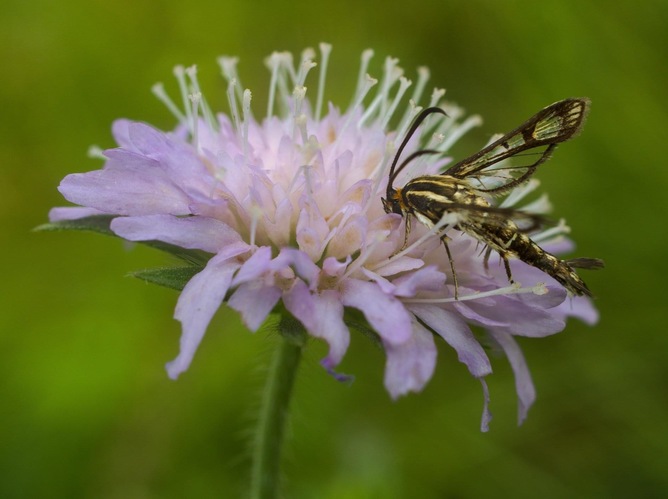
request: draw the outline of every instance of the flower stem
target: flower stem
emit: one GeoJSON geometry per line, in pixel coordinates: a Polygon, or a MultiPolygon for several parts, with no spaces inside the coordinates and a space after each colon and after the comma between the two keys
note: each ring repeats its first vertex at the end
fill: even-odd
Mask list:
{"type": "Polygon", "coordinates": [[[251,482],[251,499],[273,499],[279,496],[280,463],[283,438],[289,403],[304,343],[303,329],[293,321],[284,319],[280,323],[281,336],[270,367],[262,400],[253,452],[253,458],[251,482]]]}

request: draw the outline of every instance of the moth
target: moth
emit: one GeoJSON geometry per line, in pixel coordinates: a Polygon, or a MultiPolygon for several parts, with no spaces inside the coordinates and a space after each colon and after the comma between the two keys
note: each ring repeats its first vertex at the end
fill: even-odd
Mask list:
{"type": "Polygon", "coordinates": [[[513,189],[529,180],[539,166],[549,159],[557,145],[574,137],[582,130],[591,102],[586,98],[570,98],[555,103],[541,110],[518,127],[493,142],[478,152],[448,168],[442,174],[421,176],[411,179],[401,188],[394,188],[393,184],[401,171],[418,156],[441,153],[432,149],[422,149],[412,153],[397,167],[399,159],[411,137],[426,118],[434,113],[447,114],[437,106],[425,109],[417,116],[397,151],[390,168],[386,196],[382,201],[385,212],[400,214],[405,220],[405,247],[407,243],[413,217],[431,229],[449,215],[454,222],[444,225],[439,233],[445,248],[452,272],[456,300],[458,297],[458,280],[446,230],[451,228],[469,235],[485,246],[484,264],[486,268],[492,250],[498,253],[504,265],[509,282],[514,283],[509,263],[510,258],[517,258],[551,276],[572,294],[592,296],[590,290],[574,269],[597,269],[603,267],[603,261],[595,258],[577,258],[562,260],[546,251],[530,238],[530,234],[546,223],[542,216],[518,210],[491,205],[492,198],[507,194],[513,189]]]}

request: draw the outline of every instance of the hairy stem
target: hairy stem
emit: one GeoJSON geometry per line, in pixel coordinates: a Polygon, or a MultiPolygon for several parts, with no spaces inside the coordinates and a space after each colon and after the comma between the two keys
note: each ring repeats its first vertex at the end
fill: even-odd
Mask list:
{"type": "Polygon", "coordinates": [[[294,321],[283,319],[280,324],[281,336],[270,366],[262,400],[253,452],[253,458],[251,482],[251,499],[273,499],[279,496],[281,450],[288,413],[289,404],[304,343],[304,334],[301,325],[296,325],[294,321]]]}

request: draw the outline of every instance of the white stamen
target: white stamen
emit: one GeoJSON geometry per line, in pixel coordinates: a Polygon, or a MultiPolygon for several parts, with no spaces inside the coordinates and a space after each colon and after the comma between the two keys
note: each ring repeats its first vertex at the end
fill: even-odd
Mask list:
{"type": "Polygon", "coordinates": [[[277,52],[273,52],[266,62],[271,72],[271,76],[269,92],[269,98],[267,110],[267,118],[271,118],[273,113],[274,103],[279,70],[281,58],[280,54],[277,52]]]}
{"type": "Polygon", "coordinates": [[[303,87],[305,81],[308,74],[311,69],[318,65],[313,60],[307,59],[301,63],[299,72],[297,76],[296,84],[295,86],[299,87],[303,87]]]}
{"type": "Polygon", "coordinates": [[[242,134],[243,146],[243,155],[246,162],[249,160],[248,155],[248,150],[249,146],[248,137],[249,123],[252,118],[250,106],[252,94],[251,96],[251,90],[247,89],[243,92],[242,108],[243,116],[242,134]]]}
{"type": "Polygon", "coordinates": [[[250,227],[249,242],[250,246],[255,246],[258,223],[264,214],[262,208],[257,203],[253,202],[249,210],[250,214],[250,227]]]}
{"type": "Polygon", "coordinates": [[[394,84],[403,74],[403,69],[397,66],[399,60],[396,58],[386,57],[384,66],[383,77],[379,91],[379,95],[381,98],[381,109],[380,113],[381,117],[387,110],[390,90],[394,85],[394,84]]]}
{"type": "Polygon", "coordinates": [[[349,112],[353,111],[360,103],[368,91],[368,88],[365,90],[369,76],[367,72],[370,59],[373,57],[374,53],[372,49],[367,49],[362,52],[360,68],[358,76],[356,89],[350,107],[349,112]]]}
{"type": "Polygon", "coordinates": [[[414,102],[419,102],[425,87],[430,77],[430,72],[428,68],[423,66],[417,68],[418,75],[418,79],[412,95],[410,100],[414,102]]]}
{"type": "MultiPolygon", "coordinates": [[[[365,112],[358,122],[357,127],[361,128],[368,119],[377,114],[376,119],[381,121],[388,111],[389,91],[397,80],[402,77],[403,70],[395,65],[399,60],[387,57],[386,60],[382,83],[377,95],[372,102],[367,108],[365,112]]],[[[405,92],[405,88],[399,92],[402,94],[405,92]]]]}
{"type": "Polygon", "coordinates": [[[88,157],[96,159],[101,159],[106,160],[107,158],[104,154],[102,148],[96,145],[92,145],[88,148],[87,155],[88,157]]]}
{"type": "MultiPolygon", "coordinates": [[[[366,77],[364,86],[358,94],[357,100],[353,104],[353,105],[347,114],[346,120],[342,126],[341,129],[337,135],[339,137],[343,135],[343,132],[347,129],[354,114],[354,110],[361,105],[364,98],[372,87],[378,83],[378,80],[374,78],[367,74],[366,77]]],[[[364,120],[364,115],[360,120],[360,122],[364,120]]]]}
{"type": "Polygon", "coordinates": [[[218,62],[221,69],[223,75],[228,82],[235,80],[238,86],[235,88],[236,92],[236,97],[240,102],[242,99],[242,88],[241,81],[239,78],[237,70],[237,66],[239,59],[238,57],[221,56],[218,58],[218,62]]]}
{"type": "Polygon", "coordinates": [[[191,112],[191,116],[193,116],[191,126],[192,141],[196,151],[199,153],[198,132],[198,128],[199,122],[198,118],[199,112],[199,107],[201,103],[202,98],[201,93],[197,92],[190,95],[189,97],[191,104],[192,108],[191,112]]]}
{"type": "Polygon", "coordinates": [[[552,239],[557,238],[565,234],[569,234],[571,232],[571,228],[566,224],[565,219],[561,218],[559,221],[558,225],[549,229],[547,229],[537,234],[531,236],[535,243],[544,243],[544,242],[552,239]]]}
{"type": "Polygon", "coordinates": [[[294,61],[292,53],[288,52],[283,52],[283,65],[288,72],[290,76],[293,85],[297,80],[297,74],[294,65],[294,61]]]}
{"type": "Polygon", "coordinates": [[[237,102],[236,93],[237,82],[236,79],[231,79],[228,84],[227,92],[226,92],[230,109],[232,116],[235,128],[238,134],[241,130],[241,125],[237,102]]]}
{"type": "Polygon", "coordinates": [[[201,91],[197,76],[197,66],[193,65],[186,69],[185,71],[191,82],[192,92],[194,94],[198,94],[200,101],[200,109],[202,110],[202,114],[207,124],[211,130],[217,130],[218,128],[216,124],[211,110],[206,100],[201,91]]]}
{"type": "Polygon", "coordinates": [[[459,221],[458,215],[454,213],[448,213],[446,212],[437,224],[433,225],[430,229],[413,243],[386,260],[382,261],[371,267],[372,270],[376,270],[402,257],[421,245],[425,241],[435,235],[439,237],[441,236],[440,232],[445,226],[454,225],[459,221]]]}
{"type": "Polygon", "coordinates": [[[324,94],[328,61],[332,48],[332,44],[320,43],[319,46],[322,59],[320,69],[316,103],[315,114],[316,123],[320,121],[322,105],[324,94]]]}
{"type": "Polygon", "coordinates": [[[380,234],[376,234],[375,238],[370,242],[372,243],[366,245],[363,251],[347,268],[345,274],[339,279],[342,281],[350,276],[364,265],[368,259],[373,253],[375,249],[378,245],[386,240],[386,238],[380,234]]]}
{"type": "Polygon", "coordinates": [[[418,68],[418,79],[412,95],[409,101],[409,105],[406,109],[403,116],[400,121],[400,124],[397,128],[397,135],[402,136],[415,116],[424,108],[416,105],[419,102],[425,87],[430,77],[430,70],[426,67],[423,66],[418,68]]]}
{"type": "Polygon", "coordinates": [[[469,295],[458,296],[458,298],[426,298],[422,299],[418,298],[409,298],[401,300],[405,303],[434,303],[438,304],[447,303],[455,303],[465,301],[469,301],[493,296],[517,294],[525,294],[532,293],[538,295],[548,294],[549,290],[544,283],[538,283],[532,287],[527,287],[523,288],[519,282],[512,285],[484,292],[475,292],[469,295]]]}
{"type": "Polygon", "coordinates": [[[311,175],[312,169],[311,165],[306,164],[302,166],[302,171],[305,183],[305,191],[310,199],[313,199],[312,194],[313,196],[313,188],[311,175]]]}
{"type": "MultiPolygon", "coordinates": [[[[300,61],[300,66],[304,66],[306,62],[307,63],[312,63],[316,56],[316,54],[315,50],[311,47],[307,47],[302,51],[300,61]]],[[[301,67],[300,70],[301,72],[301,67]]]]}
{"type": "Polygon", "coordinates": [[[445,95],[446,91],[445,89],[438,88],[434,88],[434,89],[431,96],[430,103],[429,107],[433,107],[438,106],[439,101],[441,100],[444,95],[445,95]]]}
{"type": "MultiPolygon", "coordinates": [[[[428,130],[437,129],[432,134],[429,141],[426,143],[428,148],[440,151],[447,136],[439,131],[441,128],[440,123],[448,119],[448,117],[439,114],[430,116],[431,119],[427,119],[423,127],[423,132],[421,135],[421,140],[428,132],[428,130]]],[[[408,178],[412,178],[425,170],[425,164],[433,162],[434,155],[424,155],[412,161],[404,171],[403,175],[408,178]]]]}
{"type": "Polygon", "coordinates": [[[295,117],[294,123],[296,128],[298,131],[304,145],[308,144],[308,135],[306,126],[308,117],[303,113],[295,117]]]}
{"type": "Polygon", "coordinates": [[[306,128],[307,120],[306,115],[302,113],[302,109],[307,89],[305,86],[295,86],[293,93],[293,121],[294,125],[293,132],[293,139],[296,140],[297,132],[298,130],[302,140],[303,145],[307,142],[308,136],[306,128]]]}
{"type": "Polygon", "coordinates": [[[365,111],[359,120],[357,124],[358,129],[362,128],[364,124],[371,116],[375,114],[377,109],[381,105],[382,97],[379,93],[367,107],[365,111]]]}
{"type": "MultiPolygon", "coordinates": [[[[185,71],[184,66],[178,65],[174,67],[173,72],[177,80],[181,94],[183,102],[183,106],[185,110],[186,114],[185,124],[190,127],[193,121],[193,117],[191,113],[191,107],[189,101],[189,94],[185,77],[185,71]]],[[[190,128],[190,132],[192,133],[192,129],[190,128]]]]}
{"type": "Polygon", "coordinates": [[[503,201],[499,206],[504,208],[511,207],[516,205],[525,197],[532,192],[539,186],[540,182],[536,179],[530,179],[529,181],[522,185],[514,189],[503,201]]]}
{"type": "Polygon", "coordinates": [[[410,125],[417,114],[422,111],[423,108],[421,106],[417,106],[413,100],[409,100],[409,105],[400,124],[397,128],[395,137],[400,138],[404,137],[407,130],[410,125]]]}
{"type": "Polygon", "coordinates": [[[395,96],[392,103],[381,119],[381,125],[384,130],[386,128],[400,101],[407,89],[412,85],[412,81],[402,76],[399,79],[400,83],[400,87],[395,96]]]}
{"type": "Polygon", "coordinates": [[[444,152],[448,151],[450,147],[472,128],[478,126],[482,125],[482,118],[477,115],[473,115],[466,119],[463,123],[458,126],[448,135],[446,140],[444,141],[439,150],[444,152]]]}
{"type": "Polygon", "coordinates": [[[180,123],[185,124],[187,120],[186,121],[186,117],[167,94],[162,83],[158,82],[159,83],[154,84],[151,89],[153,94],[161,101],[176,118],[180,123]]]}
{"type": "MultiPolygon", "coordinates": [[[[310,164],[312,160],[318,151],[320,151],[320,145],[316,136],[314,135],[310,135],[305,140],[302,148],[302,152],[304,159],[305,163],[310,164]]],[[[307,135],[306,127],[307,121],[307,116],[303,114],[298,118],[298,123],[300,127],[300,131],[303,127],[302,134],[303,137],[307,135]],[[303,121],[303,125],[301,124],[303,121]]],[[[323,170],[325,165],[322,165],[323,170]]]]}
{"type": "Polygon", "coordinates": [[[441,107],[447,114],[438,122],[436,127],[434,133],[440,133],[446,136],[450,133],[450,131],[456,124],[458,119],[462,117],[464,113],[463,109],[457,106],[445,103],[441,107]]]}
{"type": "Polygon", "coordinates": [[[291,91],[290,89],[294,87],[295,74],[292,62],[292,54],[285,52],[278,53],[278,61],[279,61],[277,77],[277,86],[280,98],[279,100],[281,108],[279,112],[287,114],[291,103],[291,91]]]}
{"type": "Polygon", "coordinates": [[[523,210],[530,213],[548,213],[552,211],[552,205],[547,194],[545,193],[534,201],[523,206],[522,209],[523,210]]]}

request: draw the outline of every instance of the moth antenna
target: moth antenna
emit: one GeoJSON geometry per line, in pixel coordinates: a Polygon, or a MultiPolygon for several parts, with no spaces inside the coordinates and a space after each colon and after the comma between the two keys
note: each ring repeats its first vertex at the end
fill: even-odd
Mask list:
{"type": "Polygon", "coordinates": [[[391,178],[390,182],[392,182],[407,165],[411,162],[418,157],[429,154],[440,154],[443,152],[438,150],[432,149],[423,149],[414,152],[409,155],[395,170],[394,174],[391,178]]]}
{"type": "Polygon", "coordinates": [[[442,109],[438,107],[429,107],[420,112],[413,122],[396,153],[391,166],[389,174],[387,190],[387,199],[391,198],[391,191],[393,182],[400,171],[407,163],[405,160],[399,168],[396,172],[395,170],[396,166],[401,155],[408,142],[421,124],[428,116],[434,113],[439,113],[447,116],[447,113],[442,109]]]}

